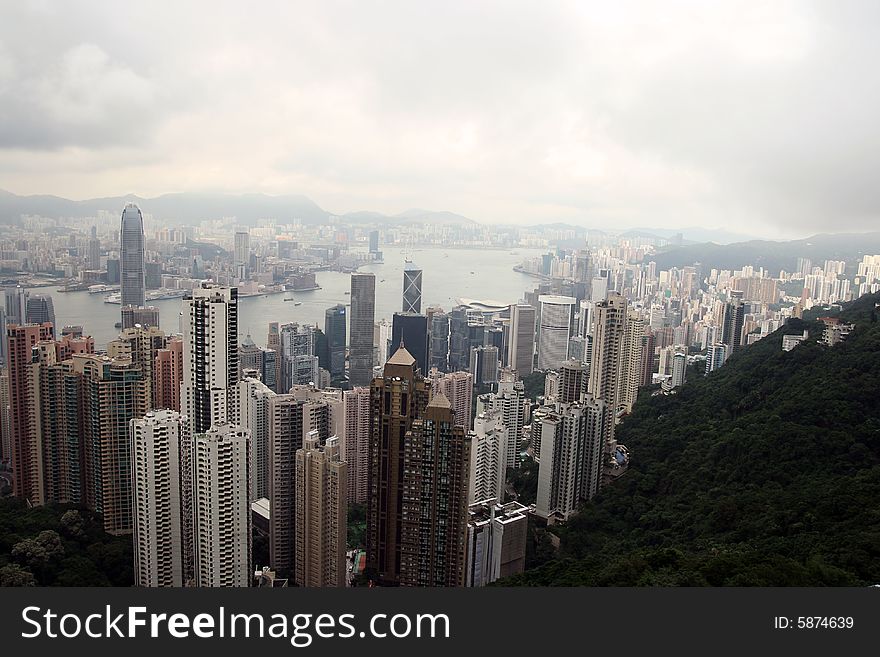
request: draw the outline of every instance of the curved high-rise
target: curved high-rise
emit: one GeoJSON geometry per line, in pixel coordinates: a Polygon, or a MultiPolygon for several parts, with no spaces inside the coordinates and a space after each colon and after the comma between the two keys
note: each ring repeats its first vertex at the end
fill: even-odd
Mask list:
{"type": "Polygon", "coordinates": [[[135,203],[128,203],[122,212],[120,233],[121,303],[123,308],[127,306],[143,306],[145,299],[145,244],[143,218],[141,211],[135,203]]]}

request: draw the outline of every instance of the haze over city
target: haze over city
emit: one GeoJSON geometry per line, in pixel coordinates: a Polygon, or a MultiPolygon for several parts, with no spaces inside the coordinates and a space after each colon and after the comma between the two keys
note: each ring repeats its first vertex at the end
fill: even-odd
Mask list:
{"type": "Polygon", "coordinates": [[[186,3],[175,7],[104,2],[64,3],[6,3],[0,12],[0,187],[18,194],[54,194],[76,199],[130,194],[153,196],[169,192],[304,194],[335,214],[368,209],[391,215],[414,207],[451,211],[485,223],[535,224],[561,221],[587,227],[728,228],[749,237],[792,238],[843,229],[854,232],[874,227],[880,198],[873,178],[880,150],[873,126],[880,104],[870,69],[880,48],[872,32],[880,10],[874,2],[702,3],[496,2],[408,3],[186,3]]]}

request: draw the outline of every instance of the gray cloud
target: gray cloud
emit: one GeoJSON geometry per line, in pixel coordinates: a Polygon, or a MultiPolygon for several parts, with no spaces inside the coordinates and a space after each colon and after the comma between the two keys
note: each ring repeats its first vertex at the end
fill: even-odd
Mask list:
{"type": "Polygon", "coordinates": [[[144,3],[5,3],[0,12],[0,181],[13,192],[56,193],[76,198],[134,192],[146,195],[189,190],[306,194],[337,213],[365,208],[394,213],[412,206],[443,208],[492,222],[567,221],[592,226],[724,226],[767,236],[800,235],[823,230],[875,228],[880,195],[873,180],[880,153],[874,122],[880,108],[880,83],[873,69],[880,47],[872,32],[879,16],[876,3],[745,2],[728,4],[696,2],[653,3],[646,1],[621,3],[413,2],[244,3],[180,3],[174,7],[144,3]]]}

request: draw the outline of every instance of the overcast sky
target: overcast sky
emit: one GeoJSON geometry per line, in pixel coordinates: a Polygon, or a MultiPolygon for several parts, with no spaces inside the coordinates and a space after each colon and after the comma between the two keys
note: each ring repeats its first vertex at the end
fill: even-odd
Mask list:
{"type": "Polygon", "coordinates": [[[771,237],[800,236],[821,231],[878,229],[880,202],[880,2],[555,2],[190,2],[4,2],[0,6],[0,187],[19,194],[50,193],[77,199],[128,193],[150,196],[173,191],[301,193],[335,213],[365,209],[394,213],[413,207],[457,212],[485,222],[570,222],[588,226],[715,227],[771,237]]]}

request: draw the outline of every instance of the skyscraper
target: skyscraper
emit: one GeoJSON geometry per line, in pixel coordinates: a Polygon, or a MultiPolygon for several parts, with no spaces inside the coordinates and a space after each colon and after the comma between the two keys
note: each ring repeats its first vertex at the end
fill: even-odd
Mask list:
{"type": "Polygon", "coordinates": [[[34,294],[27,297],[26,308],[26,323],[31,324],[36,324],[51,323],[53,326],[57,326],[55,316],[53,301],[51,295],[34,294]]]}
{"type": "Polygon", "coordinates": [[[172,410],[161,410],[130,421],[133,510],[133,535],[135,585],[145,587],[179,587],[185,585],[184,544],[190,537],[184,535],[183,499],[193,491],[185,489],[182,466],[190,462],[185,452],[191,448],[186,417],[172,410]]]}
{"type": "Polygon", "coordinates": [[[558,368],[567,359],[568,343],[571,333],[572,308],[576,302],[576,298],[560,295],[541,295],[537,298],[541,304],[541,310],[538,340],[538,369],[545,370],[558,368]]]}
{"type": "Polygon", "coordinates": [[[145,242],[143,216],[138,206],[133,203],[128,203],[122,212],[120,234],[121,246],[120,250],[121,270],[121,306],[143,306],[145,299],[145,242]]]}
{"type": "Polygon", "coordinates": [[[455,423],[453,407],[442,394],[434,395],[422,414],[415,418],[405,442],[403,469],[403,496],[401,502],[400,537],[400,585],[405,586],[433,587],[438,586],[454,587],[464,585],[465,547],[467,528],[467,506],[470,452],[470,438],[463,427],[455,423]]]}
{"type": "Polygon", "coordinates": [[[238,337],[238,294],[236,288],[215,286],[205,283],[201,288],[197,288],[183,301],[183,383],[181,397],[182,408],[189,419],[193,434],[205,433],[213,424],[228,420],[228,390],[237,383],[239,376],[238,337]]]}
{"type": "Polygon", "coordinates": [[[270,502],[270,542],[269,549],[271,565],[278,571],[289,575],[293,573],[295,564],[296,531],[295,502],[296,480],[296,452],[302,447],[307,419],[303,417],[304,403],[290,394],[271,396],[269,402],[270,429],[269,434],[269,468],[268,495],[270,502]]]}
{"type": "Polygon", "coordinates": [[[511,304],[510,309],[510,339],[508,345],[508,367],[514,369],[520,377],[528,376],[534,369],[535,334],[535,325],[536,317],[535,308],[526,304],[511,304]]]}
{"type": "Polygon", "coordinates": [[[234,235],[234,274],[237,279],[242,280],[246,279],[248,274],[248,267],[250,259],[250,247],[249,232],[246,230],[237,230],[234,235]]]}
{"type": "Polygon", "coordinates": [[[114,358],[127,359],[140,367],[149,393],[149,408],[159,408],[154,405],[158,397],[158,382],[155,369],[159,351],[165,348],[167,340],[164,332],[156,327],[144,327],[137,325],[131,328],[123,329],[116,340],[111,341],[107,346],[107,354],[114,358]]]}
{"type": "Polygon", "coordinates": [[[90,238],[88,244],[87,267],[92,270],[98,270],[100,267],[100,262],[101,248],[100,241],[97,236],[96,226],[92,226],[90,230],[90,238]]]}
{"type": "Polygon", "coordinates": [[[139,307],[129,306],[122,306],[122,329],[131,328],[139,324],[144,327],[160,327],[159,313],[159,309],[154,306],[139,307]]]}
{"type": "Polygon", "coordinates": [[[687,362],[687,354],[678,351],[673,358],[673,362],[671,383],[671,387],[674,388],[678,387],[684,384],[686,378],[687,362]]]}
{"type": "Polygon", "coordinates": [[[428,372],[428,349],[427,318],[423,315],[413,312],[403,312],[393,314],[391,346],[392,352],[403,344],[407,350],[415,359],[422,376],[428,372]]]}
{"type": "Polygon", "coordinates": [[[246,430],[224,422],[218,422],[207,431],[193,435],[192,459],[193,485],[192,522],[195,584],[200,587],[246,587],[250,585],[252,574],[251,506],[248,497],[250,473],[249,462],[249,434],[246,430]]]}
{"type": "Polygon", "coordinates": [[[422,290],[422,270],[408,260],[404,265],[403,278],[403,296],[402,311],[405,313],[421,313],[422,290]]]}
{"type": "Polygon", "coordinates": [[[183,340],[177,336],[167,340],[164,348],[160,349],[156,352],[156,359],[154,367],[155,378],[154,387],[154,409],[170,409],[179,412],[181,408],[180,401],[181,384],[183,379],[183,340]]]}
{"type": "Polygon", "coordinates": [[[341,458],[339,440],[336,436],[330,437],[322,448],[316,431],[312,431],[306,439],[303,447],[296,452],[296,547],[294,577],[297,586],[320,587],[344,587],[346,583],[346,564],[347,504],[346,500],[347,468],[341,458]]]}
{"type": "Polygon", "coordinates": [[[730,292],[730,300],[724,305],[724,312],[722,334],[721,342],[727,346],[727,357],[736,353],[741,349],[743,342],[743,334],[744,318],[743,292],[735,290],[730,292]]]}
{"type": "Polygon", "coordinates": [[[524,571],[526,547],[528,536],[528,508],[517,502],[502,503],[489,499],[475,502],[469,506],[468,514],[466,586],[471,587],[484,586],[500,578],[507,577],[524,571]]]}
{"type": "Polygon", "coordinates": [[[445,373],[433,369],[428,376],[430,383],[432,395],[442,394],[449,400],[455,412],[455,422],[464,427],[467,432],[472,427],[473,410],[472,404],[473,398],[474,378],[472,374],[464,371],[445,373]]]}
{"type": "Polygon", "coordinates": [[[441,311],[437,311],[431,314],[430,325],[430,365],[431,369],[435,368],[442,372],[446,372],[448,368],[449,336],[449,316],[441,311]]]}
{"type": "Polygon", "coordinates": [[[21,325],[9,324],[7,328],[9,387],[9,411],[10,451],[13,480],[13,494],[17,497],[24,498],[34,505],[44,504],[43,471],[43,456],[40,444],[38,384],[34,377],[32,351],[37,342],[53,339],[53,328],[51,324],[33,325],[21,325]]]}
{"type": "Polygon", "coordinates": [[[420,416],[428,402],[430,392],[427,382],[416,373],[416,361],[405,348],[399,348],[385,364],[383,376],[373,379],[370,388],[370,434],[368,476],[369,483],[367,525],[367,568],[379,583],[385,585],[399,585],[401,580],[401,527],[404,497],[412,493],[405,489],[403,477],[406,437],[415,419],[420,416]]]}
{"type": "Polygon", "coordinates": [[[347,315],[345,306],[340,304],[325,310],[325,334],[327,339],[329,356],[329,370],[332,380],[337,381],[344,378],[345,370],[346,326],[347,315]]]}
{"type": "Polygon", "coordinates": [[[488,499],[504,500],[504,490],[506,479],[507,457],[507,429],[503,422],[501,410],[491,410],[478,415],[470,432],[471,444],[469,487],[468,499],[471,504],[477,501],[488,499]]]}
{"type": "Polygon", "coordinates": [[[348,503],[366,504],[368,497],[368,478],[370,431],[370,389],[366,387],[357,387],[343,392],[344,416],[344,430],[343,459],[346,463],[348,480],[347,485],[348,503]]]}
{"type": "Polygon", "coordinates": [[[353,386],[365,386],[370,384],[374,357],[373,335],[375,316],[375,275],[371,273],[365,273],[355,272],[351,277],[350,347],[349,358],[349,380],[353,386]]]}
{"type": "Polygon", "coordinates": [[[526,416],[526,399],[522,380],[518,379],[514,370],[506,369],[502,371],[497,392],[480,395],[477,400],[477,415],[495,410],[499,411],[506,430],[506,436],[507,443],[504,451],[506,460],[505,468],[517,468],[520,464],[519,453],[526,416]]]}

